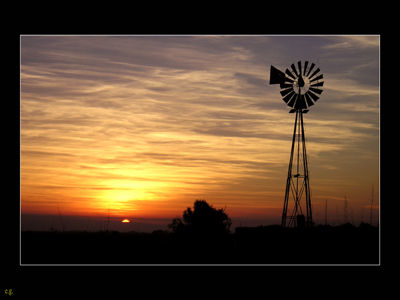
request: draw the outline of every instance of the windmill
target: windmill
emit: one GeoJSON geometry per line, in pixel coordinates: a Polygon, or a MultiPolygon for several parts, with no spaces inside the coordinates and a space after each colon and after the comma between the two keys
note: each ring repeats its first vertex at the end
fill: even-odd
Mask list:
{"type": "Polygon", "coordinates": [[[306,144],[304,130],[303,114],[309,112],[309,108],[316,103],[322,91],[323,81],[323,74],[319,74],[320,70],[314,63],[304,62],[298,61],[297,67],[293,64],[283,72],[271,65],[270,74],[270,84],[280,84],[282,99],[291,109],[288,113],[295,113],[295,119],[291,150],[282,216],[282,221],[281,225],[284,227],[307,227],[312,226],[312,214],[310,190],[308,164],[306,149],[306,144]]]}

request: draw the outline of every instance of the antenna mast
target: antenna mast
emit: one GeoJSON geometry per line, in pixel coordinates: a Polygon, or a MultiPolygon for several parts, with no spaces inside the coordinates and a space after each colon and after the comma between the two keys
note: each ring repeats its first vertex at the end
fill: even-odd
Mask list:
{"type": "Polygon", "coordinates": [[[62,227],[62,230],[64,233],[65,229],[65,228],[63,220],[62,215],[59,208],[59,204],[57,202],[57,208],[60,222],[62,227]]]}
{"type": "Polygon", "coordinates": [[[348,223],[348,203],[347,198],[345,193],[344,200],[344,222],[345,224],[348,223]]]}
{"type": "Polygon", "coordinates": [[[327,213],[328,201],[326,198],[325,205],[325,227],[327,224],[327,213]]]}
{"type": "Polygon", "coordinates": [[[374,186],[372,185],[371,197],[370,212],[370,225],[374,224],[372,223],[373,221],[373,202],[374,190],[374,186]]]}

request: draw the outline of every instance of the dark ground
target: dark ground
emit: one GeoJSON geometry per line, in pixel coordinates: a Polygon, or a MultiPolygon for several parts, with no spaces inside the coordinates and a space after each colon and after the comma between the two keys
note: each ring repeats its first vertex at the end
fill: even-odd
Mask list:
{"type": "Polygon", "coordinates": [[[208,236],[179,235],[164,231],[156,231],[152,233],[88,232],[34,232],[26,231],[21,233],[21,264],[28,264],[375,264],[379,264],[379,228],[363,224],[358,227],[347,224],[335,227],[327,226],[318,226],[308,229],[285,229],[278,226],[243,227],[237,228],[234,233],[212,237],[208,236]]]}

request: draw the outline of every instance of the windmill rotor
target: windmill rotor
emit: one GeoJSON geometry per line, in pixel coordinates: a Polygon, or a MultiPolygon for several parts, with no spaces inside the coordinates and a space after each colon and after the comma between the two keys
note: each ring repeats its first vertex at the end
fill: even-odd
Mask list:
{"type": "Polygon", "coordinates": [[[279,84],[281,89],[280,93],[281,93],[283,101],[290,107],[296,109],[307,109],[316,103],[323,90],[322,89],[324,83],[323,78],[323,74],[320,74],[320,67],[315,69],[316,65],[312,62],[310,66],[308,61],[302,62],[298,60],[297,64],[291,64],[290,69],[288,68],[283,72],[271,65],[270,76],[270,84],[279,84]]]}

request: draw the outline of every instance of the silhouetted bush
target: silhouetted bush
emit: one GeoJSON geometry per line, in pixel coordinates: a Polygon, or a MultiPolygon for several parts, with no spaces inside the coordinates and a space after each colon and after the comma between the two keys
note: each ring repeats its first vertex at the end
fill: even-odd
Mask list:
{"type": "Polygon", "coordinates": [[[193,211],[189,206],[183,213],[183,221],[178,218],[173,219],[171,224],[169,226],[174,233],[185,234],[215,236],[227,234],[230,232],[231,220],[225,212],[224,209],[217,209],[208,204],[205,200],[195,200],[193,211]]]}

